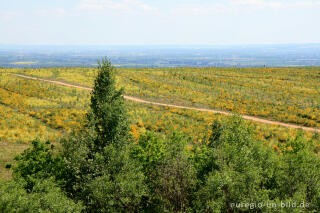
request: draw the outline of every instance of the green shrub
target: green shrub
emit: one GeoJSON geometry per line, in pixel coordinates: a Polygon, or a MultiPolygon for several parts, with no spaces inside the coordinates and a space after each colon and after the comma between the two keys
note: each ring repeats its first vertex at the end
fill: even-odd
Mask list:
{"type": "Polygon", "coordinates": [[[273,195],[275,197],[280,200],[284,202],[296,202],[298,205],[304,202],[309,205],[308,211],[320,212],[320,160],[319,155],[313,152],[313,149],[308,141],[304,141],[303,135],[299,135],[294,139],[288,142],[286,147],[291,147],[286,149],[281,157],[281,162],[280,167],[277,171],[275,181],[277,189],[273,195]]]}
{"type": "Polygon", "coordinates": [[[104,171],[103,175],[96,177],[89,181],[85,187],[88,192],[89,203],[90,209],[99,209],[98,212],[134,212],[140,210],[142,206],[142,202],[143,198],[148,196],[148,189],[145,183],[145,176],[141,171],[141,167],[135,160],[131,158],[128,152],[131,147],[126,146],[127,149],[120,150],[111,145],[109,145],[104,154],[103,159],[108,158],[109,160],[107,167],[104,171]]]}
{"type": "Polygon", "coordinates": [[[54,155],[54,146],[48,141],[44,143],[37,139],[37,140],[32,141],[32,147],[26,150],[15,158],[16,164],[13,168],[13,174],[15,179],[22,179],[25,183],[25,189],[28,191],[32,190],[36,180],[41,179],[46,179],[50,177],[54,177],[58,182],[63,183],[61,181],[65,178],[66,174],[66,168],[64,163],[62,159],[59,155],[54,155]]]}
{"type": "MultiPolygon", "coordinates": [[[[248,203],[265,201],[269,201],[269,194],[268,181],[274,173],[274,169],[278,162],[273,156],[272,150],[262,145],[254,139],[251,129],[247,127],[243,120],[237,117],[233,117],[225,123],[218,124],[216,121],[213,125],[213,135],[210,139],[208,147],[212,150],[206,152],[211,153],[211,161],[208,161],[208,164],[201,164],[202,173],[206,178],[202,186],[200,186],[194,204],[199,211],[220,212],[224,212],[235,211],[232,207],[232,203],[248,203]],[[207,173],[208,172],[211,166],[211,171],[207,173]]],[[[247,211],[248,208],[237,209],[247,211]]]]}
{"type": "Polygon", "coordinates": [[[146,177],[148,187],[150,191],[150,196],[145,204],[145,209],[154,212],[185,212],[191,210],[191,197],[196,185],[196,172],[193,165],[190,151],[186,149],[187,143],[191,141],[190,139],[181,134],[175,133],[170,137],[164,138],[152,132],[146,132],[146,134],[141,136],[138,142],[134,147],[132,154],[143,166],[143,170],[146,177]]]}
{"type": "Polygon", "coordinates": [[[6,213],[17,212],[36,213],[40,212],[47,213],[74,213],[81,212],[83,208],[81,204],[77,203],[66,197],[60,189],[51,179],[46,180],[40,179],[42,180],[35,180],[34,185],[32,190],[28,192],[25,190],[23,185],[16,182],[9,182],[0,184],[0,212],[6,213]]]}

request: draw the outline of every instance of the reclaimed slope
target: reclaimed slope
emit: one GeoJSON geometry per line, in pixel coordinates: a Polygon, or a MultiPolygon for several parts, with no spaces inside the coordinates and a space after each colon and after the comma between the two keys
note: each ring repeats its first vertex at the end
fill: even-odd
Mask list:
{"type": "MultiPolygon", "coordinates": [[[[131,101],[142,103],[168,107],[184,109],[193,110],[212,113],[221,114],[229,116],[233,114],[225,111],[200,108],[191,107],[175,105],[171,104],[161,103],[150,101],[145,100],[138,98],[124,95],[124,98],[131,101]]],[[[316,132],[320,133],[320,129],[308,127],[292,124],[275,121],[272,121],[251,116],[245,115],[241,115],[242,118],[248,120],[261,123],[273,125],[277,125],[289,128],[302,129],[308,131],[316,132]]],[[[52,83],[64,86],[82,89],[88,90],[92,91],[92,88],[81,86],[79,86],[59,81],[42,79],[42,78],[33,77],[19,74],[12,74],[14,75],[23,78],[27,79],[36,80],[52,83]]]]}

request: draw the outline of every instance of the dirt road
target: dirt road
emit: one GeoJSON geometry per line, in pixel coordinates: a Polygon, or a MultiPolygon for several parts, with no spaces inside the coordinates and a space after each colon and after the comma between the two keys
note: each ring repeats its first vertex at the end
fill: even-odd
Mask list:
{"type": "MultiPolygon", "coordinates": [[[[124,95],[124,99],[130,100],[136,102],[161,106],[184,109],[200,111],[219,114],[223,114],[228,116],[232,115],[232,113],[224,111],[208,109],[183,106],[176,105],[156,102],[144,100],[139,98],[124,95]]],[[[291,128],[302,129],[307,131],[318,132],[320,133],[320,129],[302,126],[300,125],[291,124],[263,119],[252,116],[244,115],[240,116],[244,119],[266,124],[283,126],[284,127],[291,128]]],[[[17,74],[13,74],[16,76],[27,79],[36,80],[52,83],[65,86],[70,87],[88,90],[92,90],[92,88],[81,86],[79,86],[59,81],[52,80],[48,80],[40,78],[23,75],[17,74]]]]}

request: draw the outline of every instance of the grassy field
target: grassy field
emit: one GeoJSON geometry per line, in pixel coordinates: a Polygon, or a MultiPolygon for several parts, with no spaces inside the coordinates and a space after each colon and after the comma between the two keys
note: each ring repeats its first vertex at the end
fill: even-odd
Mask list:
{"type": "MultiPolygon", "coordinates": [[[[244,69],[232,68],[186,68],[164,69],[127,69],[119,68],[117,74],[118,87],[124,87],[126,94],[145,99],[159,102],[224,110],[308,126],[320,127],[320,68],[248,68],[244,69]]],[[[4,166],[12,160],[15,154],[26,148],[31,140],[37,137],[43,140],[49,140],[56,142],[62,137],[75,130],[80,128],[90,101],[90,92],[85,90],[71,88],[38,81],[23,79],[10,74],[17,73],[49,79],[54,79],[84,86],[92,87],[96,70],[92,68],[57,68],[35,69],[6,69],[0,68],[0,139],[1,143],[0,164],[0,179],[11,178],[9,173],[4,166]]],[[[194,142],[200,141],[210,133],[208,126],[215,119],[225,119],[224,116],[203,112],[154,106],[127,101],[128,111],[131,122],[131,134],[138,139],[140,134],[147,130],[151,130],[161,133],[169,133],[174,130],[186,133],[192,137],[194,142]]],[[[252,124],[257,137],[262,139],[276,150],[300,132],[300,130],[256,123],[246,121],[252,124]]],[[[319,135],[304,131],[305,138],[310,139],[310,143],[314,143],[315,151],[320,152],[319,135]]]]}
{"type": "Polygon", "coordinates": [[[13,158],[19,153],[20,153],[29,146],[27,145],[29,144],[12,143],[4,142],[0,142],[0,182],[3,181],[11,179],[11,174],[10,170],[6,169],[6,165],[12,163],[13,158]]]}

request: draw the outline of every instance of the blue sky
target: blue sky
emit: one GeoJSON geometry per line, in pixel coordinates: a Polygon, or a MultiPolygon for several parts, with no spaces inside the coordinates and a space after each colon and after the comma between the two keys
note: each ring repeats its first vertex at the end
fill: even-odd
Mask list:
{"type": "Polygon", "coordinates": [[[199,45],[264,44],[295,43],[320,43],[320,0],[191,0],[0,0],[0,44],[47,45],[199,45]]]}

